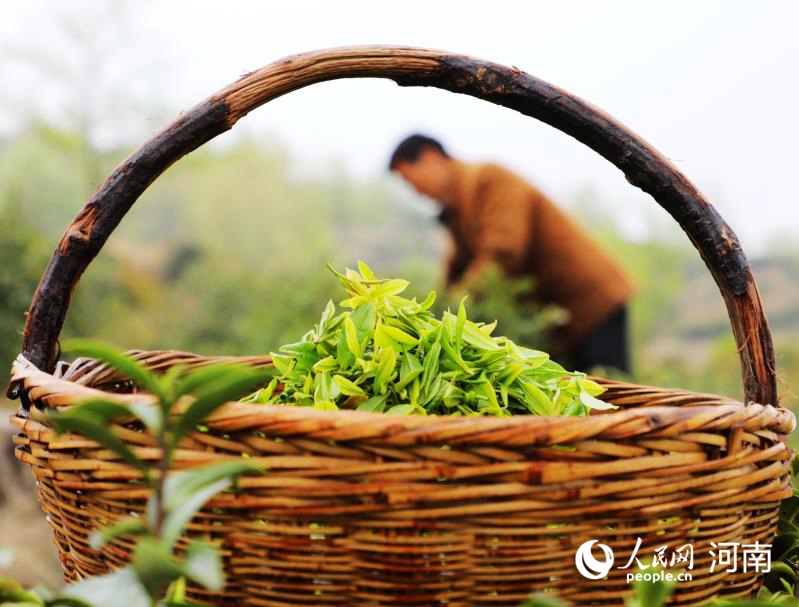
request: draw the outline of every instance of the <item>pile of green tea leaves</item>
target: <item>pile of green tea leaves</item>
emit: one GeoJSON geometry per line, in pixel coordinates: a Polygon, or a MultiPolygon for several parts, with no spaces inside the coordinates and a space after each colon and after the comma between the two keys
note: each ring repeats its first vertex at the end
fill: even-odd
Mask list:
{"type": "Polygon", "coordinates": [[[429,311],[436,297],[433,291],[421,302],[401,296],[410,283],[400,279],[378,279],[366,264],[358,262],[358,272],[348,269],[343,275],[330,268],[349,296],[339,304],[345,311],[338,313],[332,301],[328,303],[318,324],[298,342],[285,345],[272,355],[278,374],[268,386],[246,398],[244,402],[302,405],[324,410],[347,409],[398,414],[481,415],[508,416],[515,414],[533,414],[547,416],[586,416],[590,409],[609,409],[615,407],[596,398],[604,389],[581,373],[568,372],[543,352],[519,346],[504,337],[491,336],[497,324],[474,323],[468,319],[463,299],[456,314],[447,311],[438,319],[429,311]]]}

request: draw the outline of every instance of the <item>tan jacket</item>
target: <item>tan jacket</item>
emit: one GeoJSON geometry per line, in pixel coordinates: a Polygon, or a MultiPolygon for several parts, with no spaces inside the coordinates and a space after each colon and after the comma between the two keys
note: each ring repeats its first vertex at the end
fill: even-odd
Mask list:
{"type": "Polygon", "coordinates": [[[577,344],[631,297],[634,290],[632,284],[622,269],[591,237],[539,191],[519,176],[499,166],[491,164],[465,164],[456,161],[456,184],[445,212],[445,223],[451,232],[455,247],[447,269],[447,284],[467,283],[481,272],[487,265],[496,264],[509,276],[531,275],[536,283],[536,298],[540,301],[559,305],[569,313],[569,323],[559,331],[558,339],[562,346],[569,347],[577,344]]]}

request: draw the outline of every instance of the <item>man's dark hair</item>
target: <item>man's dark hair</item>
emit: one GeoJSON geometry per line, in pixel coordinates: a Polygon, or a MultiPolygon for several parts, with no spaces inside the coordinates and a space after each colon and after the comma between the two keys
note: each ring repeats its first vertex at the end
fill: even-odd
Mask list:
{"type": "Polygon", "coordinates": [[[430,137],[420,134],[414,134],[405,138],[396,148],[391,157],[389,164],[389,169],[394,170],[401,163],[413,163],[417,161],[422,152],[426,149],[433,149],[448,158],[450,157],[440,142],[430,137]]]}

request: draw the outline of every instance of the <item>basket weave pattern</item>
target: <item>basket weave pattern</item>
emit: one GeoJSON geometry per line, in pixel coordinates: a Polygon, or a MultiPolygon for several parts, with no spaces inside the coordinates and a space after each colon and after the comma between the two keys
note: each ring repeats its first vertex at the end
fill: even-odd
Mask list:
{"type": "MultiPolygon", "coordinates": [[[[551,589],[578,604],[617,604],[629,590],[624,571],[613,569],[606,580],[590,581],[577,574],[573,556],[581,543],[594,538],[614,549],[617,565],[627,562],[639,536],[643,542],[638,558],[649,561],[655,548],[691,543],[695,551],[694,581],[679,584],[677,602],[692,604],[715,595],[746,595],[760,583],[757,575],[709,571],[711,542],[769,542],[775,531],[779,501],[789,495],[791,453],[780,438],[793,429],[794,416],[781,409],[700,394],[605,381],[607,398],[622,409],[586,418],[479,418],[400,417],[361,413],[332,414],[301,408],[229,404],[207,421],[208,432],[195,432],[176,454],[175,468],[198,466],[230,458],[251,457],[266,469],[262,476],[241,478],[239,492],[216,496],[193,522],[189,531],[221,546],[231,582],[223,597],[200,596],[219,605],[519,605],[532,589],[551,589]]],[[[144,509],[148,492],[132,484],[139,476],[89,440],[69,435],[59,437],[37,420],[36,406],[30,416],[19,416],[18,457],[32,466],[69,580],[103,571],[126,560],[131,543],[119,539],[97,553],[87,546],[88,534],[112,520],[144,509]]],[[[22,380],[34,405],[58,408],[95,394],[93,386],[125,390],[112,373],[91,361],[72,366],[59,379],[18,361],[15,377],[22,380]]],[[[132,424],[115,428],[140,456],[157,461],[159,453],[148,435],[132,424]]],[[[180,353],[138,353],[140,359],[157,368],[217,360],[180,353]]],[[[124,402],[130,395],[108,392],[124,402]]],[[[267,358],[246,361],[263,365],[267,358]]]]}
{"type": "MultiPolygon", "coordinates": [[[[695,552],[693,581],[679,583],[675,603],[700,604],[711,597],[747,595],[763,581],[757,574],[710,569],[712,542],[770,543],[776,528],[780,501],[791,494],[789,469],[792,454],[784,439],[796,426],[793,414],[779,407],[772,338],[753,275],[734,233],[695,186],[659,152],[616,120],[572,94],[514,68],[450,53],[403,47],[363,47],[319,51],[282,59],[247,75],[192,108],[133,152],[98,188],[68,226],[40,282],[27,315],[22,352],[14,367],[9,395],[23,401],[13,421],[18,425],[17,456],[31,466],[69,581],[126,563],[133,545],[126,539],[115,540],[97,553],[87,545],[90,533],[132,512],[142,512],[148,495],[134,471],[82,436],[54,434],[41,413],[49,407],[67,407],[101,392],[122,402],[151,398],[93,360],[59,363],[58,338],[78,280],[140,194],[175,161],[231,127],[247,113],[277,97],[315,83],[340,78],[388,77],[403,86],[432,86],[477,97],[543,121],[587,145],[619,168],[629,182],[651,195],[681,226],[704,260],[725,301],[741,364],[745,405],[730,398],[600,380],[609,389],[603,397],[621,409],[584,418],[464,418],[401,416],[229,403],[182,443],[175,455],[175,469],[249,456],[264,466],[262,475],[242,478],[238,492],[219,494],[194,519],[188,533],[217,543],[224,552],[228,584],[223,595],[194,594],[217,605],[289,606],[517,606],[534,590],[552,591],[581,605],[620,605],[630,590],[625,571],[613,568],[606,579],[586,580],[575,569],[575,551],[586,540],[597,540],[613,549],[617,566],[628,561],[639,537],[641,562],[651,560],[653,549],[691,544],[695,552]]],[[[153,370],[231,359],[167,351],[135,354],[153,370]]],[[[158,461],[161,454],[150,437],[132,422],[114,427],[140,458],[158,461]]],[[[268,356],[237,359],[252,365],[270,365],[268,356]]]]}

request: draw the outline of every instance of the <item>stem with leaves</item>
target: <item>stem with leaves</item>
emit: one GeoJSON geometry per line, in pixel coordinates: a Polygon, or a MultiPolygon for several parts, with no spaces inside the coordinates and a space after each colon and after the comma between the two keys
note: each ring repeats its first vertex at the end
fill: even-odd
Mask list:
{"type": "Polygon", "coordinates": [[[14,586],[15,597],[4,591],[7,587],[0,583],[0,603],[45,607],[90,605],[124,607],[186,607],[197,604],[185,600],[186,579],[213,591],[221,591],[225,585],[221,557],[215,546],[198,541],[179,542],[187,526],[206,502],[218,493],[229,489],[238,475],[261,470],[253,461],[234,458],[216,465],[171,472],[175,452],[182,440],[217,409],[262,385],[269,379],[270,371],[241,365],[210,365],[191,370],[174,366],[162,375],[154,374],[133,358],[110,346],[96,342],[80,341],[65,345],[65,349],[103,361],[129,379],[141,390],[142,398],[128,405],[111,397],[90,400],[60,411],[49,411],[44,415],[59,433],[72,432],[88,437],[112,452],[123,462],[138,471],[150,491],[145,516],[126,517],[92,535],[89,542],[96,551],[106,543],[124,536],[135,536],[137,540],[129,566],[105,575],[87,578],[67,587],[58,597],[36,596],[14,586]],[[156,469],[137,455],[114,431],[114,424],[140,423],[156,441],[161,453],[156,469]],[[183,557],[177,557],[179,543],[183,557]]]}

